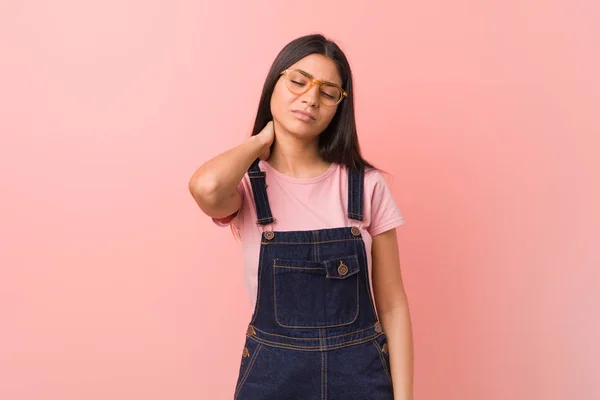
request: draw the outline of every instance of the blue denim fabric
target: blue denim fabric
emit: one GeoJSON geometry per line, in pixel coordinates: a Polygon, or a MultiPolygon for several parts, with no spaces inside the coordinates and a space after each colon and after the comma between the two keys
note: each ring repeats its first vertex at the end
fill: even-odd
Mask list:
{"type": "MultiPolygon", "coordinates": [[[[278,400],[291,399],[314,400],[392,400],[393,394],[386,338],[376,312],[370,287],[366,253],[360,230],[352,225],[334,228],[302,231],[265,231],[262,236],[259,260],[257,301],[247,332],[234,396],[234,400],[278,400]]],[[[265,225],[274,222],[267,196],[264,171],[260,170],[257,159],[249,170],[259,225],[265,225]]],[[[348,169],[348,216],[350,225],[352,220],[363,220],[363,186],[364,170],[348,169]]]]}

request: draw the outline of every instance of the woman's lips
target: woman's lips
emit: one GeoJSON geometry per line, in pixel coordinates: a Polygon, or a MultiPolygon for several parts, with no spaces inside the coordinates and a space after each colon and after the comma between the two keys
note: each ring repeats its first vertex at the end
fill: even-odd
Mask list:
{"type": "Polygon", "coordinates": [[[304,112],[296,110],[293,110],[292,112],[295,117],[302,121],[307,122],[311,122],[315,119],[308,114],[304,112]]]}

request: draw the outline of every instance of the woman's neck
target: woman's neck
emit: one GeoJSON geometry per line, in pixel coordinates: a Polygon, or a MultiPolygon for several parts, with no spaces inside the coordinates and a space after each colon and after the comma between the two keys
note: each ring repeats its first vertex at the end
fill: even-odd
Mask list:
{"type": "Polygon", "coordinates": [[[275,140],[271,154],[268,160],[269,165],[281,173],[295,178],[304,179],[315,177],[320,175],[326,171],[331,164],[322,160],[318,147],[318,138],[309,142],[285,135],[278,135],[275,140]]]}

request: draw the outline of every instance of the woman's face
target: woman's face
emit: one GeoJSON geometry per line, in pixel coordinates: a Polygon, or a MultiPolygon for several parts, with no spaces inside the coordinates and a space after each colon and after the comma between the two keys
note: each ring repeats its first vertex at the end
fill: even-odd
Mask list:
{"type": "MultiPolygon", "coordinates": [[[[280,76],[275,86],[270,102],[271,110],[274,119],[283,129],[291,134],[307,138],[314,138],[326,129],[333,118],[339,105],[333,106],[324,106],[319,102],[320,93],[318,84],[313,85],[313,87],[305,93],[300,95],[292,93],[287,87],[285,74],[280,76]]],[[[307,56],[288,68],[293,69],[299,69],[308,73],[318,80],[332,82],[342,87],[342,80],[335,63],[330,59],[319,54],[312,54],[307,56]]]]}

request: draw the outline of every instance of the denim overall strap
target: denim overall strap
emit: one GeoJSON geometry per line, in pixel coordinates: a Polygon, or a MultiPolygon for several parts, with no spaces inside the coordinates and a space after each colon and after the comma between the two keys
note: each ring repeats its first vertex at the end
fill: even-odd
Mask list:
{"type": "Polygon", "coordinates": [[[364,220],[363,209],[363,199],[364,177],[364,167],[360,167],[359,169],[355,169],[348,167],[348,218],[361,221],[364,220]]]}
{"type": "Polygon", "coordinates": [[[252,164],[248,170],[248,174],[250,179],[254,199],[256,208],[257,218],[257,224],[262,225],[266,225],[275,222],[275,218],[273,218],[270,207],[266,190],[266,173],[260,169],[258,164],[260,160],[258,157],[252,164]]]}
{"type": "MultiPolygon", "coordinates": [[[[259,164],[260,159],[258,157],[248,169],[248,173],[252,187],[253,194],[256,207],[257,219],[257,224],[264,225],[270,224],[276,221],[272,215],[266,189],[266,173],[260,169],[259,164]]],[[[364,175],[364,166],[358,169],[348,168],[348,218],[361,221],[364,220],[363,209],[364,175]]]]}

